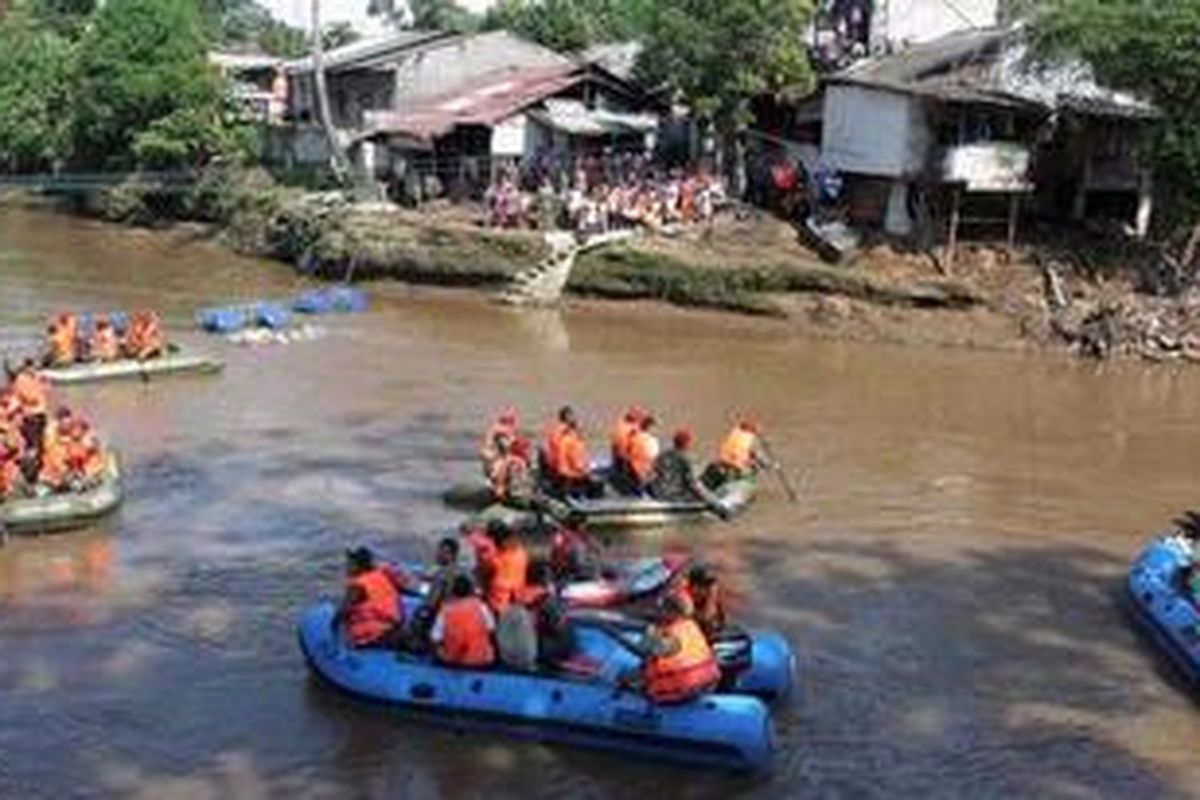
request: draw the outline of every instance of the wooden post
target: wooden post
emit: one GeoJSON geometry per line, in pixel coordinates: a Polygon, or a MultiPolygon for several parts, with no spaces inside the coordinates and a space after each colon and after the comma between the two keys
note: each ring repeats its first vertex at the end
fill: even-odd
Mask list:
{"type": "Polygon", "coordinates": [[[946,261],[946,271],[949,272],[953,267],[955,262],[960,218],[961,195],[962,189],[956,184],[952,190],[952,201],[949,225],[946,261]]]}
{"type": "Polygon", "coordinates": [[[1016,238],[1021,198],[1020,192],[1012,192],[1010,195],[1007,231],[1007,245],[1010,249],[1014,247],[1016,238]]]}

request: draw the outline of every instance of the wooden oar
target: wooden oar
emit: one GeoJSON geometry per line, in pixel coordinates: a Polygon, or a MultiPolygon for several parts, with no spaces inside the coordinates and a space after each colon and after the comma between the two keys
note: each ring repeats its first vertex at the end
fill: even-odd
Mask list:
{"type": "Polygon", "coordinates": [[[776,475],[780,483],[788,497],[790,502],[795,503],[799,501],[799,495],[792,483],[790,478],[782,463],[776,456],[765,437],[759,435],[759,440],[765,453],[772,463],[772,470],[776,475]]]}

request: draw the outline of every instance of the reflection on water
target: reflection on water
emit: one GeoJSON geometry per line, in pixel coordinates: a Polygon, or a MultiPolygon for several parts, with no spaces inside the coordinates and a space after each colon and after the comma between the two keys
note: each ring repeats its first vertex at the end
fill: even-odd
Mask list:
{"type": "MultiPolygon", "coordinates": [[[[586,307],[526,315],[465,295],[386,289],[368,315],[331,319],[325,340],[255,350],[183,334],[184,342],[216,350],[229,364],[223,376],[72,389],[68,399],[87,410],[123,452],[129,501],[105,529],[11,544],[0,556],[0,796],[189,797],[640,797],[663,792],[682,797],[1193,797],[1200,793],[1200,713],[1129,625],[1119,603],[1122,572],[1143,539],[1196,497],[1200,373],[978,353],[856,346],[796,340],[775,324],[638,308],[586,307]],[[565,401],[581,410],[595,446],[602,446],[611,416],[633,401],[655,408],[665,430],[686,422],[710,448],[739,409],[754,410],[807,496],[794,506],[771,482],[748,514],[733,523],[611,538],[617,553],[648,553],[669,545],[689,548],[720,566],[745,620],[785,630],[803,656],[803,690],[779,710],[780,752],[776,771],[759,782],[713,775],[438,725],[339,697],[309,679],[294,644],[293,620],[308,601],[338,590],[341,547],[367,540],[402,558],[423,558],[457,517],[438,500],[442,488],[473,473],[478,429],[496,408],[514,404],[533,428],[565,401]]],[[[181,326],[198,304],[292,292],[298,281],[285,267],[236,259],[208,242],[174,240],[38,214],[0,212],[0,332],[6,344],[35,334],[43,315],[56,308],[161,307],[181,326]]]]}

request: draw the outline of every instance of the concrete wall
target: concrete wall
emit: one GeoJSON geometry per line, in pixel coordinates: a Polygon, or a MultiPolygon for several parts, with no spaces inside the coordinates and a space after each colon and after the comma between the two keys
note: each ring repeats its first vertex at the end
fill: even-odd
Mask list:
{"type": "Polygon", "coordinates": [[[899,178],[918,174],[924,170],[932,139],[921,104],[914,98],[897,93],[846,85],[830,85],[825,93],[821,159],[823,164],[843,172],[880,177],[899,178]]]}

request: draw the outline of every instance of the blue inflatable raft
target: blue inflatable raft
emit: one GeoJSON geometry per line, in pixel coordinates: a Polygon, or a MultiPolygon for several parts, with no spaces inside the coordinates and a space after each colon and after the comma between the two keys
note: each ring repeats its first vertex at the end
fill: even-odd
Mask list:
{"type": "Polygon", "coordinates": [[[1200,690],[1200,610],[1194,601],[1186,596],[1183,582],[1186,570],[1196,556],[1196,545],[1182,535],[1170,535],[1156,540],[1141,555],[1131,569],[1128,580],[1128,589],[1133,608],[1153,638],[1179,668],[1195,690],[1200,690]]]}
{"type": "MultiPolygon", "coordinates": [[[[711,643],[721,667],[724,680],[722,690],[726,692],[753,695],[770,704],[787,697],[794,688],[797,659],[787,639],[777,632],[762,630],[746,631],[732,626],[711,643]]],[[[611,635],[623,639],[636,650],[648,622],[615,609],[620,603],[610,608],[577,604],[573,600],[590,591],[604,580],[589,580],[565,584],[560,591],[575,627],[595,627],[607,629],[611,635]]],[[[624,588],[627,598],[635,600],[663,590],[676,572],[660,558],[645,558],[627,564],[629,585],[624,588]]],[[[418,577],[426,572],[424,565],[410,563],[402,566],[402,572],[418,577]]],[[[415,613],[419,600],[410,596],[408,614],[415,613]]],[[[429,587],[422,583],[416,593],[423,595],[429,587]]]]}
{"type": "Polygon", "coordinates": [[[577,651],[594,667],[586,674],[513,672],[499,668],[480,670],[446,668],[426,657],[384,650],[352,649],[346,644],[334,622],[335,605],[323,601],[306,611],[299,624],[299,646],[315,674],[338,688],[363,698],[423,712],[457,723],[473,720],[502,726],[546,740],[727,769],[757,771],[769,766],[773,753],[773,728],[767,707],[755,697],[713,693],[679,705],[656,705],[639,693],[617,687],[619,675],[638,666],[639,658],[606,628],[582,626],[576,628],[577,651]]]}

